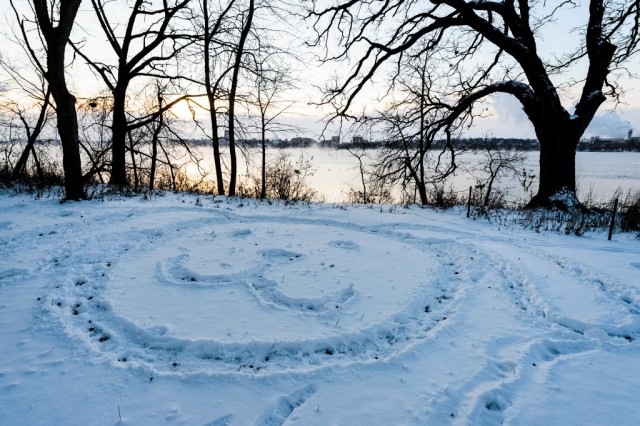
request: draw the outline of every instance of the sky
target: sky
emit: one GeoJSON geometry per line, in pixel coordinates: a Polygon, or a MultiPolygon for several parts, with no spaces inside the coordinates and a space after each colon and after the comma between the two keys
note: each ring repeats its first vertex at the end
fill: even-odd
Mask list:
{"type": "MultiPolygon", "coordinates": [[[[316,63],[309,63],[302,66],[298,65],[301,81],[297,89],[286,95],[297,102],[288,119],[300,129],[288,134],[284,137],[301,136],[319,137],[326,125],[323,119],[325,112],[308,104],[320,101],[320,93],[314,86],[320,84],[335,72],[344,74],[348,67],[332,64],[321,66],[316,63]]],[[[637,89],[640,80],[624,80],[623,85],[626,91],[621,105],[603,105],[586,132],[585,137],[599,136],[608,137],[626,137],[631,128],[636,136],[640,133],[640,94],[637,89]]],[[[491,98],[487,105],[491,113],[489,117],[477,120],[475,125],[464,135],[470,137],[485,137],[483,136],[533,138],[535,134],[532,127],[518,102],[510,96],[497,95],[491,98]]],[[[568,46],[578,35],[568,30],[585,20],[584,8],[576,11],[562,12],[558,17],[557,22],[549,26],[540,43],[540,50],[543,55],[562,54],[563,47],[558,48],[557,39],[563,39],[568,46]]],[[[74,75],[69,79],[78,96],[92,96],[98,83],[84,66],[73,70],[74,75]]],[[[80,13],[75,38],[92,36],[99,39],[103,36],[90,21],[91,17],[90,2],[84,2],[80,13]]],[[[358,100],[358,107],[367,107],[375,103],[381,85],[363,94],[358,100]]],[[[0,13],[9,23],[8,29],[13,26],[13,15],[9,11],[8,1],[4,1],[0,6],[0,13]]],[[[17,50],[9,43],[3,43],[0,52],[4,56],[15,57],[17,50]]],[[[331,123],[323,136],[328,137],[341,131],[337,125],[331,123]]],[[[629,64],[631,70],[640,74],[640,57],[636,57],[629,64]]],[[[92,54],[100,54],[102,48],[92,48],[92,54]]],[[[181,115],[188,119],[188,112],[183,108],[181,115]]],[[[17,4],[24,6],[27,0],[17,0],[17,4]]],[[[571,102],[576,102],[569,100],[566,104],[571,113],[571,102]]],[[[342,127],[342,133],[348,134],[348,127],[342,127]]]]}

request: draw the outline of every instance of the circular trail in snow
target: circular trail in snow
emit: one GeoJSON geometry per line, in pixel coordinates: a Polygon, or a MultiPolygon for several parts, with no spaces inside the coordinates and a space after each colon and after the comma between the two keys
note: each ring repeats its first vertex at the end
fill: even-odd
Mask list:
{"type": "Polygon", "coordinates": [[[96,233],[67,245],[52,258],[61,282],[52,288],[51,311],[66,332],[93,351],[120,366],[140,367],[158,373],[194,374],[287,372],[355,362],[376,362],[406,349],[411,344],[422,339],[450,313],[459,276],[453,274],[454,263],[442,264],[433,248],[404,234],[396,234],[382,227],[302,217],[243,216],[209,211],[180,213],[139,212],[112,227],[107,226],[96,233]]]}
{"type": "Polygon", "coordinates": [[[121,316],[141,327],[160,325],[167,328],[167,336],[195,340],[212,340],[228,343],[295,341],[329,338],[340,334],[354,333],[385,321],[405,308],[410,299],[429,278],[429,269],[437,263],[434,255],[383,236],[335,226],[288,223],[243,221],[238,223],[212,225],[204,224],[177,233],[171,241],[171,246],[151,247],[136,256],[134,262],[121,262],[106,293],[115,315],[121,316]]]}

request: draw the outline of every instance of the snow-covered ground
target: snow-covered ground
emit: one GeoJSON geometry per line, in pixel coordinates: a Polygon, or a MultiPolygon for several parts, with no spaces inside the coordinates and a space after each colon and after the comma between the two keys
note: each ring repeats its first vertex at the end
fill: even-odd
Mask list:
{"type": "Polygon", "coordinates": [[[0,425],[271,425],[576,424],[637,424],[640,420],[640,241],[630,234],[573,236],[542,234],[468,219],[460,212],[386,206],[295,205],[170,194],[156,197],[60,204],[57,200],[0,195],[0,425]]]}

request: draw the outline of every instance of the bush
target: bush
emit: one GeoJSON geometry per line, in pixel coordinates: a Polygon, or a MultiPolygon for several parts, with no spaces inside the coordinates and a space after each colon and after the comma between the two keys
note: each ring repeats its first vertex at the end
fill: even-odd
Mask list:
{"type": "MultiPolygon", "coordinates": [[[[318,192],[307,185],[306,177],[313,176],[315,171],[312,167],[311,159],[305,159],[302,154],[293,164],[289,155],[285,153],[281,153],[277,158],[269,162],[266,167],[266,197],[274,199],[309,202],[318,200],[318,192]]],[[[261,176],[249,175],[248,178],[240,182],[238,186],[238,195],[245,197],[251,197],[260,198],[261,190],[261,176]]]]}
{"type": "Polygon", "coordinates": [[[638,191],[633,194],[629,193],[623,202],[621,208],[620,221],[621,231],[640,231],[640,191],[638,191]]]}

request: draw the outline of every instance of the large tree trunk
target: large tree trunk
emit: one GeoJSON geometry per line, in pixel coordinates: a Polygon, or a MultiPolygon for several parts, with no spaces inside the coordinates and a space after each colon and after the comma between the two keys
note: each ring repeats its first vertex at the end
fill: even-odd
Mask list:
{"type": "Polygon", "coordinates": [[[65,200],[80,200],[86,198],[83,187],[83,180],[79,147],[77,114],[75,105],[76,99],[67,89],[65,77],[64,51],[67,43],[60,41],[56,43],[49,43],[49,49],[47,57],[48,68],[47,77],[56,106],[57,118],[57,126],[62,146],[65,194],[65,200]]]}
{"type": "Polygon", "coordinates": [[[65,187],[65,200],[78,200],[86,198],[84,191],[79,145],[77,113],[75,107],[76,98],[68,91],[65,78],[65,52],[69,37],[81,0],[69,0],[60,4],[59,15],[57,21],[58,27],[53,26],[54,19],[49,15],[48,4],[45,0],[33,0],[33,4],[39,26],[47,47],[47,68],[45,76],[56,104],[57,118],[57,125],[63,152],[63,164],[65,187]]]}
{"type": "Polygon", "coordinates": [[[83,178],[81,168],[81,161],[79,152],[78,129],[78,124],[75,106],[76,98],[68,92],[64,95],[60,96],[56,99],[57,109],[58,130],[62,145],[63,153],[63,163],[65,187],[65,198],[68,200],[78,200],[86,198],[83,187],[83,178]]]}
{"type": "Polygon", "coordinates": [[[540,144],[539,173],[539,185],[538,192],[529,203],[527,207],[546,207],[551,206],[550,197],[566,189],[575,195],[576,188],[575,165],[576,148],[582,133],[575,130],[569,118],[558,120],[545,120],[540,123],[534,123],[538,140],[540,144]]]}
{"type": "Polygon", "coordinates": [[[41,0],[37,0],[34,4],[38,21],[47,45],[47,70],[45,76],[56,104],[57,118],[57,127],[62,146],[65,194],[65,200],[80,200],[86,198],[84,191],[79,148],[78,126],[77,115],[75,106],[76,98],[68,91],[65,78],[65,52],[68,38],[80,1],[65,4],[61,11],[59,27],[53,27],[48,15],[47,4],[41,0]]]}

